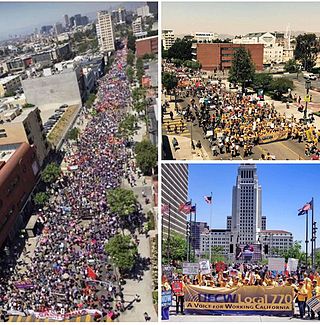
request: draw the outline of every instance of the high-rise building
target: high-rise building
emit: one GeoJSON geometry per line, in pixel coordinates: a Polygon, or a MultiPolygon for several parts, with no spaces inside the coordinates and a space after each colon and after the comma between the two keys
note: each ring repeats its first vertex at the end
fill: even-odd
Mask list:
{"type": "Polygon", "coordinates": [[[200,250],[200,235],[205,232],[208,232],[209,230],[209,225],[205,222],[203,222],[191,221],[191,228],[190,226],[191,234],[191,243],[192,247],[196,250],[200,250]]]}
{"type": "Polygon", "coordinates": [[[71,16],[73,17],[70,17],[69,24],[70,22],[69,27],[75,27],[75,17],[71,16]]]}
{"type": "Polygon", "coordinates": [[[166,206],[170,206],[170,216],[168,212],[163,212],[162,217],[162,224],[163,236],[168,237],[169,222],[170,220],[170,233],[174,232],[182,235],[186,236],[187,219],[187,215],[179,210],[179,205],[188,201],[188,164],[162,164],[162,204],[166,206]]]}
{"type": "Polygon", "coordinates": [[[58,35],[62,33],[63,31],[63,27],[62,23],[57,22],[54,27],[54,31],[56,35],[58,35]]]}
{"type": "Polygon", "coordinates": [[[232,210],[231,231],[234,235],[234,238],[239,244],[256,243],[258,239],[258,234],[261,229],[262,205],[262,191],[261,186],[258,182],[257,170],[256,165],[250,164],[243,164],[239,166],[236,184],[233,188],[232,201],[232,210]]]}
{"type": "Polygon", "coordinates": [[[70,23],[69,18],[67,14],[65,14],[64,17],[65,26],[66,28],[69,27],[70,23]]]}
{"type": "Polygon", "coordinates": [[[82,24],[82,19],[81,14],[77,14],[74,16],[75,20],[75,26],[81,26],[82,24]]]}
{"type": "Polygon", "coordinates": [[[132,29],[134,34],[141,33],[143,31],[142,28],[142,21],[141,17],[137,17],[132,23],[132,29]]]}
{"type": "Polygon", "coordinates": [[[149,8],[149,11],[152,15],[153,13],[153,15],[156,19],[158,15],[158,2],[147,2],[147,4],[149,8]]]}
{"type": "Polygon", "coordinates": [[[255,164],[242,164],[238,169],[238,174],[236,180],[236,184],[233,188],[232,197],[232,216],[227,216],[227,229],[203,229],[199,236],[198,232],[194,231],[194,243],[200,243],[200,253],[203,254],[208,252],[211,246],[221,246],[225,255],[234,260],[237,245],[242,249],[246,245],[251,245],[254,251],[253,258],[256,262],[263,257],[276,256],[275,252],[281,250],[286,250],[292,246],[293,242],[293,238],[292,233],[282,230],[267,230],[267,217],[262,215],[262,188],[258,181],[257,168],[255,164]]]}
{"type": "Polygon", "coordinates": [[[89,18],[86,16],[82,16],[81,19],[81,25],[85,26],[86,25],[89,23],[89,18]]]}
{"type": "Polygon", "coordinates": [[[112,11],[112,19],[113,21],[116,25],[125,24],[126,20],[126,10],[123,8],[119,8],[117,9],[112,11]]]}
{"type": "Polygon", "coordinates": [[[162,30],[162,43],[164,50],[167,50],[174,44],[175,40],[174,31],[172,29],[168,29],[166,30],[162,30]]]}
{"type": "Polygon", "coordinates": [[[107,11],[99,11],[98,14],[98,21],[96,27],[98,39],[100,50],[102,52],[110,52],[115,50],[114,39],[114,35],[112,23],[111,16],[107,11]]]}
{"type": "Polygon", "coordinates": [[[148,5],[144,5],[144,6],[137,8],[136,11],[137,15],[142,17],[143,18],[149,16],[150,16],[149,7],[148,5]]]}

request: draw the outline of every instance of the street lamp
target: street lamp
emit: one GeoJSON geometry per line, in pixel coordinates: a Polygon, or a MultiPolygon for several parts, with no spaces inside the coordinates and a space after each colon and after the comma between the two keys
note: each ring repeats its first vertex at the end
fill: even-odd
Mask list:
{"type": "Polygon", "coordinates": [[[305,83],[306,95],[305,102],[304,119],[304,123],[307,124],[307,107],[309,99],[309,95],[308,97],[310,86],[311,88],[311,82],[308,78],[308,81],[307,79],[305,83]]]}

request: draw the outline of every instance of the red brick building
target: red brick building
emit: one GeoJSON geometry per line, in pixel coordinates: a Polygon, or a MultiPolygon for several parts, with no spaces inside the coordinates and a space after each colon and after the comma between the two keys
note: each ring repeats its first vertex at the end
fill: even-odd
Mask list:
{"type": "Polygon", "coordinates": [[[37,160],[35,148],[26,143],[22,143],[7,161],[0,161],[0,247],[2,247],[4,243],[8,238],[13,238],[19,223],[22,223],[20,212],[27,200],[36,183],[37,178],[39,171],[39,164],[37,160]]]}
{"type": "Polygon", "coordinates": [[[250,52],[253,63],[255,64],[256,70],[263,70],[263,58],[264,44],[242,44],[244,45],[229,43],[212,43],[208,44],[202,43],[197,43],[197,59],[201,64],[203,70],[211,71],[218,70],[225,70],[230,69],[232,62],[234,53],[237,48],[242,47],[246,49],[250,52]]]}
{"type": "Polygon", "coordinates": [[[138,57],[142,57],[146,54],[157,54],[158,52],[158,36],[152,36],[150,37],[139,39],[136,40],[136,56],[138,57]]]}

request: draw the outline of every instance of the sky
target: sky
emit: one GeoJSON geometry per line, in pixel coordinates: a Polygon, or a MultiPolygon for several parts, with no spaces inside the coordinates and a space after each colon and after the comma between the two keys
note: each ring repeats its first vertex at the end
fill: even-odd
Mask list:
{"type": "Polygon", "coordinates": [[[214,32],[220,34],[241,35],[249,32],[272,31],[285,31],[289,23],[292,31],[320,32],[319,20],[320,12],[320,2],[293,2],[289,3],[281,2],[239,2],[235,3],[229,2],[194,2],[162,2],[162,29],[173,29],[176,35],[183,35],[198,32],[214,32]]]}
{"type": "Polygon", "coordinates": [[[109,2],[105,1],[103,2],[0,2],[0,39],[7,38],[9,34],[20,34],[29,29],[33,32],[35,27],[40,27],[46,24],[53,24],[60,21],[60,22],[64,23],[63,15],[68,13],[69,17],[79,13],[83,15],[100,10],[109,10],[110,8],[114,9],[120,6],[123,6],[129,9],[136,8],[143,4],[143,2],[130,3],[126,2],[109,2]]]}
{"type": "MultiPolygon", "coordinates": [[[[301,208],[314,197],[314,205],[315,221],[317,221],[319,230],[320,220],[319,216],[320,210],[320,189],[319,185],[320,173],[320,165],[316,164],[257,164],[258,183],[262,186],[262,215],[267,216],[267,229],[280,230],[285,230],[293,233],[294,240],[299,240],[303,241],[302,246],[304,249],[305,231],[305,216],[298,216],[298,209],[301,208]]],[[[236,182],[237,171],[240,164],[189,164],[189,199],[192,199],[192,204],[196,203],[197,209],[197,221],[202,221],[210,223],[210,205],[204,201],[204,196],[210,196],[211,191],[213,196],[211,227],[219,229],[226,229],[226,219],[232,212],[232,189],[236,182]]],[[[317,241],[319,248],[320,244],[319,238],[317,241]]],[[[309,222],[311,218],[311,213],[309,213],[309,222]]]]}

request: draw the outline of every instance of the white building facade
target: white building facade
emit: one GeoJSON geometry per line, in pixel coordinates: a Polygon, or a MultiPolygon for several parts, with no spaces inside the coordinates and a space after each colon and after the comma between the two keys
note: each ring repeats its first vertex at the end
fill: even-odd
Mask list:
{"type": "Polygon", "coordinates": [[[171,29],[165,29],[167,30],[162,30],[162,42],[164,50],[168,50],[174,43],[175,42],[175,38],[174,31],[171,29]]]}
{"type": "Polygon", "coordinates": [[[98,19],[96,27],[98,39],[99,46],[101,52],[111,52],[115,50],[114,39],[114,34],[112,22],[110,13],[106,11],[99,11],[98,14],[98,19]]]}

